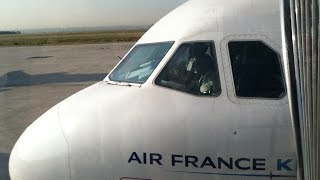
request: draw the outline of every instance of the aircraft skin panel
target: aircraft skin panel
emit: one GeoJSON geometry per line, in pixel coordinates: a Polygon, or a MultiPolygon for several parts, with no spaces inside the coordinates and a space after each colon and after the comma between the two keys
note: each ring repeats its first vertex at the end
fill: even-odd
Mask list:
{"type": "Polygon", "coordinates": [[[191,0],[174,10],[159,21],[137,42],[138,44],[151,42],[184,40],[202,33],[214,32],[218,34],[222,34],[224,37],[235,34],[264,34],[270,36],[278,41],[281,48],[281,39],[279,15],[280,11],[279,6],[279,1],[275,0],[261,2],[261,1],[244,0],[238,1],[235,0],[229,1],[226,5],[224,0],[216,0],[212,1],[204,0],[191,0]]]}

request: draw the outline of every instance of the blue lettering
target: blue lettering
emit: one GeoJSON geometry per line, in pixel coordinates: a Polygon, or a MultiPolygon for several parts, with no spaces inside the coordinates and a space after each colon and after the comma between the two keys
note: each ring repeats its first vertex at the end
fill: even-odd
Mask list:
{"type": "Polygon", "coordinates": [[[205,166],[211,166],[212,168],[216,168],[216,167],[211,158],[210,157],[206,157],[204,161],[203,162],[200,167],[203,168],[205,166]]]}
{"type": "Polygon", "coordinates": [[[264,159],[253,159],[253,170],[266,170],[265,167],[266,164],[265,163],[266,160],[264,159]]]}
{"type": "Polygon", "coordinates": [[[158,165],[162,165],[161,161],[162,159],[162,155],[160,154],[154,153],[150,153],[150,164],[153,165],[154,160],[158,165]]]}
{"type": "Polygon", "coordinates": [[[235,162],[235,166],[239,169],[242,170],[249,170],[250,168],[250,166],[248,166],[246,167],[240,164],[241,161],[245,161],[250,162],[250,159],[246,158],[239,158],[241,159],[237,159],[235,162]]]}
{"type": "Polygon", "coordinates": [[[195,156],[185,156],[185,166],[188,167],[189,167],[189,164],[191,164],[195,167],[199,167],[198,166],[196,163],[198,162],[198,158],[195,156]]]}
{"type": "Polygon", "coordinates": [[[219,157],[218,158],[218,168],[221,169],[222,168],[222,164],[223,164],[230,169],[233,169],[233,158],[229,158],[229,162],[228,162],[223,159],[219,157]]]}
{"type": "Polygon", "coordinates": [[[277,162],[277,169],[278,171],[282,171],[282,169],[284,169],[288,171],[292,171],[294,170],[287,165],[293,160],[291,159],[290,159],[283,161],[282,159],[278,159],[277,162]]]}
{"type": "Polygon", "coordinates": [[[177,162],[178,163],[182,163],[184,161],[176,159],[177,158],[181,158],[184,156],[180,155],[172,155],[172,166],[175,166],[177,162]]]}
{"type": "Polygon", "coordinates": [[[133,152],[130,157],[128,161],[129,164],[131,161],[137,161],[140,165],[141,163],[141,161],[138,156],[136,152],[133,152]]]}

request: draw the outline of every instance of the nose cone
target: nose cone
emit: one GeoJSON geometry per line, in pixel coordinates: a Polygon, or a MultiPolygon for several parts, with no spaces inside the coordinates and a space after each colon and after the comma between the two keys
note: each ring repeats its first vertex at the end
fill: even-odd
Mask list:
{"type": "Polygon", "coordinates": [[[11,153],[9,164],[9,169],[11,180],[50,180],[70,180],[70,174],[68,152],[68,147],[60,125],[59,118],[58,106],[55,106],[43,115],[31,125],[24,132],[16,143],[11,153]]]}

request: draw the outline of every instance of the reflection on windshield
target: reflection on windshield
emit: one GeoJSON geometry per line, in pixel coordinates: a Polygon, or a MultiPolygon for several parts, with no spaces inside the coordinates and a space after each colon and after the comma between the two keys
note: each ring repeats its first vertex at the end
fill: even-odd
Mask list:
{"type": "Polygon", "coordinates": [[[123,82],[136,83],[144,83],[160,62],[166,54],[173,44],[173,42],[163,42],[165,43],[143,44],[135,46],[129,54],[125,58],[115,69],[110,75],[109,79],[113,81],[123,82]]]}

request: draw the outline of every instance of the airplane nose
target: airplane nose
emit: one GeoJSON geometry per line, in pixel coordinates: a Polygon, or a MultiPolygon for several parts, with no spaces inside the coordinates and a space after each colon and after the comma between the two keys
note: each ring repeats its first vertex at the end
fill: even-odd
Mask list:
{"type": "Polygon", "coordinates": [[[68,146],[61,127],[60,125],[58,107],[57,105],[44,114],[26,129],[24,133],[20,137],[12,150],[9,162],[9,171],[11,180],[58,180],[70,180],[70,173],[68,151],[68,146]]]}

